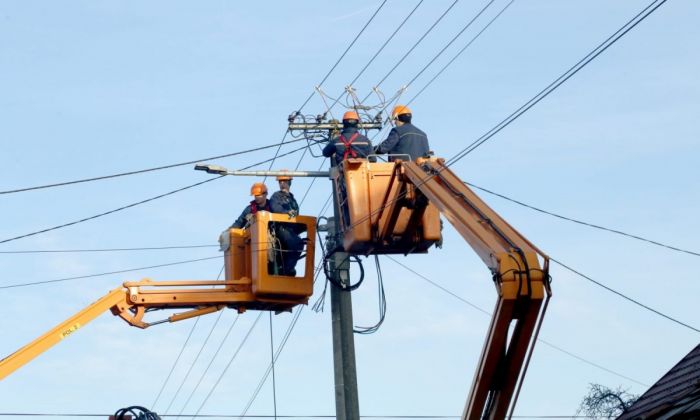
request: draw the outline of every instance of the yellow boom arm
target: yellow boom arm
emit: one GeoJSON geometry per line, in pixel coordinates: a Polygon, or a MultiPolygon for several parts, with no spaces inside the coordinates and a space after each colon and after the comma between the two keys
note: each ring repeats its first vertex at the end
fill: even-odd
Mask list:
{"type": "Polygon", "coordinates": [[[490,208],[451,171],[445,166],[443,160],[434,158],[415,162],[403,162],[401,166],[407,182],[427,197],[440,211],[475,251],[490,269],[499,295],[466,406],[462,415],[463,419],[502,419],[512,414],[519,390],[551,292],[549,286],[548,264],[549,258],[532,244],[490,208]]]}

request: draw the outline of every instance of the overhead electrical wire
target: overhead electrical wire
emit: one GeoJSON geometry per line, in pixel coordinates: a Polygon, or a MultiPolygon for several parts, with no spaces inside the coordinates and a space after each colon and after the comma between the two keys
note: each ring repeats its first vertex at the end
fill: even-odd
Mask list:
{"type": "MultiPolygon", "coordinates": [[[[391,260],[398,265],[437,288],[457,299],[463,303],[488,316],[492,315],[491,313],[484,309],[465,299],[434,281],[390,256],[386,256],[391,260]]],[[[625,375],[607,368],[561,348],[539,337],[537,341],[592,366],[624,379],[628,380],[644,387],[648,387],[649,385],[625,375]]]]}
{"type": "MultiPolygon", "coordinates": [[[[189,165],[205,161],[209,161],[229,157],[250,153],[263,150],[274,147],[279,147],[279,143],[273,143],[273,144],[231,153],[203,158],[189,161],[132,171],[83,179],[23,188],[10,190],[0,191],[0,195],[16,193],[34,190],[50,188],[70,185],[114,178],[128,176],[178,167],[189,165]]],[[[284,144],[294,143],[305,139],[296,139],[285,142],[284,144]]]]}
{"type": "Polygon", "coordinates": [[[198,324],[201,317],[196,317],[195,321],[190,330],[185,341],[182,346],[173,364],[156,397],[150,407],[154,410],[160,398],[173,373],[187,346],[198,324]]]}
{"type": "Polygon", "coordinates": [[[234,353],[227,364],[222,370],[220,374],[195,413],[194,416],[198,416],[202,409],[218,386],[222,379],[241,350],[247,341],[258,322],[262,316],[264,312],[260,310],[260,312],[249,329],[234,353]]]}
{"type": "MultiPolygon", "coordinates": [[[[0,240],[0,244],[5,243],[24,238],[74,225],[95,219],[146,203],[175,194],[222,178],[227,175],[221,175],[219,176],[202,181],[171,191],[111,210],[102,213],[63,224],[44,229],[13,237],[4,240],[0,240]]],[[[272,159],[268,159],[248,166],[239,170],[248,169],[269,161],[272,159]]],[[[306,148],[308,146],[304,146],[286,153],[282,156],[298,152],[306,148]]]]}
{"type": "MultiPolygon", "coordinates": [[[[379,82],[375,84],[375,88],[379,87],[398,67],[420,44],[432,31],[438,24],[452,9],[460,0],[454,0],[450,5],[429,28],[399,60],[382,78],[379,82]]],[[[370,97],[371,93],[370,93],[361,101],[364,102],[370,97]]]]}
{"type": "MultiPolygon", "coordinates": [[[[385,48],[388,44],[395,36],[415,12],[422,4],[425,0],[420,0],[416,5],[410,12],[402,21],[389,37],[385,41],[365,65],[358,73],[348,85],[348,86],[352,86],[362,75],[377,57],[385,48]]],[[[330,106],[329,111],[338,103],[342,95],[342,92],[335,100],[333,104],[330,106]]]]}
{"type": "Polygon", "coordinates": [[[69,277],[50,280],[47,280],[32,282],[11,284],[7,285],[0,285],[0,289],[5,289],[22,287],[53,283],[64,282],[74,280],[98,277],[103,276],[143,270],[177,265],[222,258],[219,254],[217,256],[194,259],[178,261],[155,265],[131,268],[100,273],[69,277]]]}
{"type": "Polygon", "coordinates": [[[700,329],[699,329],[679,320],[634,299],[600,282],[595,280],[588,276],[576,270],[556,259],[555,259],[550,256],[550,260],[556,263],[562,267],[575,274],[604,289],[638,306],[642,308],[690,330],[700,333],[700,329]]]}
{"type": "Polygon", "coordinates": [[[645,19],[668,0],[654,0],[641,11],[575,64],[510,115],[447,161],[447,166],[451,166],[463,158],[510,124],[550,94],[588,64],[620,39],[632,29],[645,19]]]}
{"type": "Polygon", "coordinates": [[[182,415],[185,409],[202,383],[207,374],[212,366],[214,361],[223,347],[233,329],[240,317],[240,314],[236,313],[234,320],[221,340],[219,345],[210,360],[207,366],[200,376],[198,381],[195,386],[192,390],[189,395],[178,414],[178,417],[182,415]]]}
{"type": "MultiPolygon", "coordinates": [[[[11,413],[0,413],[0,416],[46,417],[108,417],[112,414],[69,413],[11,413]]],[[[364,419],[457,419],[461,418],[460,416],[438,415],[360,415],[359,418],[364,419]]],[[[256,419],[263,419],[274,418],[274,415],[257,415],[235,416],[220,414],[201,414],[193,415],[184,413],[182,417],[201,418],[229,418],[234,417],[256,419]]],[[[574,419],[578,418],[585,419],[590,419],[590,416],[568,415],[562,415],[558,416],[554,415],[534,416],[513,415],[512,418],[535,419],[574,419]]],[[[331,419],[336,418],[336,414],[330,415],[310,415],[277,415],[276,418],[304,419],[315,418],[327,418],[331,419]]]]}
{"type": "Polygon", "coordinates": [[[212,244],[210,245],[179,245],[154,247],[112,248],[86,249],[64,249],[60,250],[56,249],[48,250],[22,250],[0,251],[0,254],[29,254],[52,253],[85,253],[108,252],[146,251],[155,250],[189,249],[218,247],[219,245],[212,244]]]}
{"type": "MultiPolygon", "coordinates": [[[[406,104],[408,106],[430,86],[447,68],[463,53],[492,25],[512,4],[515,0],[511,0],[506,6],[501,9],[474,37],[473,36],[465,46],[461,48],[459,52],[432,77],[430,81],[423,86],[406,104]]],[[[427,66],[418,73],[422,73],[429,66],[427,66]]],[[[415,76],[413,80],[417,79],[415,76]]]]}
{"type": "MultiPolygon", "coordinates": [[[[408,82],[402,86],[402,92],[414,83],[453,43],[490,7],[493,1],[490,1],[470,20],[467,23],[446,45],[408,82]]],[[[470,46],[513,4],[514,0],[511,0],[472,38],[452,60],[452,61],[470,46]]],[[[381,109],[380,114],[388,108],[397,103],[402,95],[398,95],[392,100],[387,101],[381,109]]],[[[407,105],[410,105],[416,97],[430,85],[434,79],[438,77],[446,66],[426,85],[422,88],[420,92],[407,102],[407,105]]],[[[372,137],[372,141],[386,130],[392,126],[387,124],[383,129],[379,131],[372,137]]]]}
{"type": "MultiPolygon", "coordinates": [[[[332,73],[354,45],[365,30],[367,28],[387,2],[387,0],[384,0],[365,24],[345,50],[326,74],[316,88],[320,88],[332,73]]],[[[270,167],[271,169],[278,156],[281,147],[289,131],[286,131],[272,160],[271,159],[270,167]]],[[[298,114],[304,108],[315,94],[316,90],[314,90],[297,110],[298,114]]],[[[264,176],[263,182],[266,180],[267,176],[264,176]]],[[[309,144],[307,147],[311,147],[309,144]]]]}
{"type": "Polygon", "coordinates": [[[695,256],[700,256],[700,253],[684,249],[632,234],[615,229],[609,228],[595,224],[575,219],[558,214],[536,207],[487,189],[468,182],[464,182],[465,184],[484,192],[498,197],[538,212],[578,224],[596,229],[601,230],[645,242],[675,251],[695,256]]]}
{"type": "Polygon", "coordinates": [[[201,355],[203,351],[210,339],[224,312],[222,309],[218,314],[204,341],[202,343],[194,359],[191,363],[186,373],[182,379],[178,387],[165,410],[166,413],[169,413],[172,406],[176,400],[180,392],[185,384],[201,355]]]}
{"type": "MultiPolygon", "coordinates": [[[[180,351],[169,372],[154,402],[151,406],[154,410],[158,400],[176,367],[183,353],[186,348],[191,336],[196,328],[201,317],[197,317],[195,322],[191,329],[187,339],[183,344],[180,351]]],[[[223,340],[213,357],[212,360],[216,357],[221,347],[235,325],[238,319],[237,315],[232,324],[225,335],[223,340]]],[[[199,358],[204,345],[200,349],[200,350],[177,391],[176,390],[175,397],[178,394],[196,361],[199,358]]],[[[205,345],[219,321],[223,313],[222,310],[213,325],[205,341],[205,345]]],[[[218,281],[225,270],[225,265],[223,265],[219,271],[217,278],[218,281]]],[[[189,401],[194,392],[193,390],[183,407],[182,411],[189,401]]],[[[175,399],[174,396],[166,410],[167,412],[175,399]]],[[[205,374],[211,365],[211,361],[205,372],[205,374]]],[[[200,376],[200,383],[202,378],[200,376]]],[[[199,383],[197,385],[198,388],[199,383]]]]}
{"type": "MultiPolygon", "coordinates": [[[[566,72],[547,87],[540,92],[546,92],[550,87],[555,86],[543,96],[537,95],[513,113],[503,121],[505,121],[517,114],[516,118],[528,110],[543,98],[567,80],[618,40],[668,0],[655,0],[619,29],[605,41],[582,59],[574,67],[578,68],[572,73],[566,72]],[[604,49],[600,47],[605,44],[604,49]]],[[[514,118],[504,125],[499,124],[484,135],[456,154],[446,163],[445,168],[448,168],[468,154],[485,141],[489,139],[507,125],[514,120],[514,118]]],[[[368,219],[396,201],[402,199],[406,195],[403,193],[396,198],[391,200],[364,217],[360,219],[348,228],[351,229],[368,219]]],[[[428,174],[417,187],[419,187],[427,182],[434,177],[439,175],[442,169],[433,174],[428,174]]]]}

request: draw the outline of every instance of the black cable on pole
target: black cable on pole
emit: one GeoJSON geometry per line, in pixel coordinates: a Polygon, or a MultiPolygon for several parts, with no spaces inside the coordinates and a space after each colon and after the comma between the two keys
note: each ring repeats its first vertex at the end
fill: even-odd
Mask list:
{"type": "Polygon", "coordinates": [[[481,145],[510,124],[555,90],[612,45],[666,2],[668,0],[654,0],[644,9],[580,60],[573,66],[515,111],[482,136],[460,151],[447,162],[447,166],[451,166],[481,145]]]}
{"type": "MultiPolygon", "coordinates": [[[[220,155],[202,158],[185,162],[171,164],[150,168],[108,175],[76,180],[44,185],[16,189],[10,190],[0,191],[0,195],[57,187],[108,179],[144,173],[156,171],[189,165],[205,161],[209,161],[229,157],[250,153],[263,150],[274,147],[279,147],[279,143],[276,143],[259,147],[231,153],[220,155]]],[[[305,139],[294,139],[283,144],[288,144],[300,141],[305,139]]]]}
{"type": "Polygon", "coordinates": [[[525,203],[487,189],[468,182],[464,182],[465,184],[484,192],[498,197],[535,211],[561,219],[582,225],[627,237],[645,242],[672,250],[695,256],[700,256],[700,253],[680,248],[636,235],[628,233],[618,230],[575,219],[557,214],[525,203]]]}
{"type": "Polygon", "coordinates": [[[68,281],[81,279],[98,277],[103,276],[143,270],[191,263],[196,262],[223,258],[219,255],[216,256],[196,259],[185,260],[149,266],[139,267],[119,270],[108,272],[70,277],[26,283],[21,283],[5,285],[1,285],[0,289],[5,289],[30,286],[68,281]]]}
{"type": "MultiPolygon", "coordinates": [[[[199,186],[212,181],[220,179],[226,175],[221,175],[216,177],[180,188],[163,194],[133,203],[105,212],[92,216],[84,218],[71,222],[44,229],[26,234],[6,239],[0,241],[0,244],[5,243],[24,238],[74,225],[108,215],[162,198],[199,186]]],[[[269,161],[272,159],[268,159],[248,166],[239,170],[248,169],[269,161]]],[[[303,146],[303,147],[295,149],[280,156],[292,154],[304,149],[308,146],[303,146]]]]}

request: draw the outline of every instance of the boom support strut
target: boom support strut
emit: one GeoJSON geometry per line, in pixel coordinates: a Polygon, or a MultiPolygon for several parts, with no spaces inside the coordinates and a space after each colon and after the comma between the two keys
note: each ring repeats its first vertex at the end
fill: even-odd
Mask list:
{"type": "Polygon", "coordinates": [[[428,198],[440,211],[470,245],[490,269],[499,295],[466,406],[462,415],[463,419],[502,419],[512,414],[520,387],[546,308],[546,303],[551,295],[548,272],[549,258],[532,244],[490,208],[451,171],[445,166],[443,160],[433,158],[411,162],[402,162],[403,182],[410,184],[428,198]]]}

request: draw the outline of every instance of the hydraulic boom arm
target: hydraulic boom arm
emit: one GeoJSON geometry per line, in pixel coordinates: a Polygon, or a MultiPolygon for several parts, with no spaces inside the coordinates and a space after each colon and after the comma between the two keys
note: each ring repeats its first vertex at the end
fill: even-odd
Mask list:
{"type": "Polygon", "coordinates": [[[548,300],[551,295],[549,284],[548,266],[549,258],[526,239],[490,208],[444,165],[444,160],[432,158],[415,162],[402,162],[401,166],[406,183],[422,193],[438,209],[466,240],[490,269],[499,295],[486,340],[462,417],[466,419],[502,419],[511,415],[548,300]]]}

